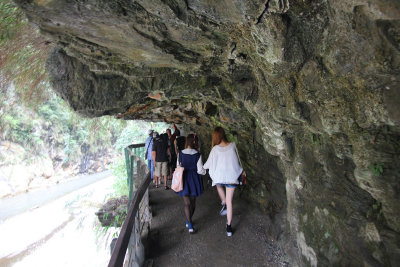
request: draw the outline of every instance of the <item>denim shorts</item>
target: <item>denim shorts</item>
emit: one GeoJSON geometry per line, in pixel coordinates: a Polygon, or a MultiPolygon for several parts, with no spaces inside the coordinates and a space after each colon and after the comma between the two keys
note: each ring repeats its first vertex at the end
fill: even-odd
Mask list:
{"type": "Polygon", "coordinates": [[[228,188],[235,188],[239,185],[235,184],[225,184],[217,183],[218,186],[224,186],[228,188]]]}

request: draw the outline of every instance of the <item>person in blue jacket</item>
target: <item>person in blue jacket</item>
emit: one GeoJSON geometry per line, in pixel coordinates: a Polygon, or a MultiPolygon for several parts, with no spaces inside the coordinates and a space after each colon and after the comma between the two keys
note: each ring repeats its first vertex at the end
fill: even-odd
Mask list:
{"type": "Polygon", "coordinates": [[[152,129],[148,131],[148,136],[145,142],[145,153],[148,166],[149,169],[151,173],[151,179],[153,179],[153,174],[154,170],[152,154],[153,139],[153,135],[154,131],[152,129]]]}

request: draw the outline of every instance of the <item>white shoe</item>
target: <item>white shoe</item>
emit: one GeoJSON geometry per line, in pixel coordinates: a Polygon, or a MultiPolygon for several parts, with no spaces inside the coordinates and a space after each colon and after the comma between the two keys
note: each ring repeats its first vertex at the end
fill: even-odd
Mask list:
{"type": "Polygon", "coordinates": [[[231,225],[229,225],[227,224],[226,228],[226,232],[228,237],[232,236],[233,232],[232,231],[231,225]]]}
{"type": "Polygon", "coordinates": [[[192,225],[192,223],[188,223],[188,229],[189,233],[194,233],[194,229],[192,225]]]}

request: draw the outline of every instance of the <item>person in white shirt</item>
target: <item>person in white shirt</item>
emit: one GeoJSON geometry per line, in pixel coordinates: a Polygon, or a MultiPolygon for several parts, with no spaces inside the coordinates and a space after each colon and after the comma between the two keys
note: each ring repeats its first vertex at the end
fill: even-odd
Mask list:
{"type": "Polygon", "coordinates": [[[212,186],[216,185],[219,196],[221,200],[222,208],[220,212],[221,215],[227,215],[227,223],[226,228],[227,236],[232,236],[232,230],[231,225],[233,214],[232,202],[235,189],[239,183],[238,179],[241,175],[245,176],[243,169],[240,165],[236,150],[236,145],[232,142],[228,142],[224,129],[221,127],[216,127],[213,132],[212,143],[212,149],[208,158],[203,167],[205,169],[209,169],[209,174],[212,180],[212,186]],[[224,189],[224,188],[226,189],[226,194],[224,189]]]}

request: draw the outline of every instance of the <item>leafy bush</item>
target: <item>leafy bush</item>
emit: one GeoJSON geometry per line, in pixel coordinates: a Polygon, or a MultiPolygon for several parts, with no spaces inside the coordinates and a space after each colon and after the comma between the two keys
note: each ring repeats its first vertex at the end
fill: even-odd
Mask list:
{"type": "Polygon", "coordinates": [[[45,40],[32,25],[28,24],[24,14],[11,0],[1,0],[0,5],[0,83],[2,91],[13,83],[16,89],[16,93],[26,106],[35,106],[39,103],[47,100],[47,89],[48,85],[47,78],[45,71],[45,62],[48,54],[51,48],[50,42],[45,40]]]}
{"type": "Polygon", "coordinates": [[[164,132],[169,126],[165,123],[160,122],[158,123],[139,121],[132,121],[128,122],[126,126],[122,131],[116,142],[115,147],[116,150],[121,153],[123,152],[124,148],[132,144],[144,143],[148,135],[148,130],[152,129],[160,133],[164,132]]]}
{"type": "Polygon", "coordinates": [[[370,169],[374,174],[377,178],[378,177],[382,174],[383,174],[383,170],[384,164],[382,163],[378,163],[374,164],[372,162],[370,165],[370,169]]]}
{"type": "Polygon", "coordinates": [[[114,194],[116,197],[123,196],[123,195],[128,196],[129,194],[129,189],[127,181],[127,172],[126,168],[125,159],[122,157],[118,157],[114,162],[111,167],[111,171],[115,178],[114,185],[113,183],[114,194]]]}
{"type": "Polygon", "coordinates": [[[13,2],[9,0],[2,0],[0,3],[1,16],[0,19],[0,41],[8,40],[13,38],[17,31],[22,25],[26,24],[26,20],[23,19],[23,14],[13,2]]]}

